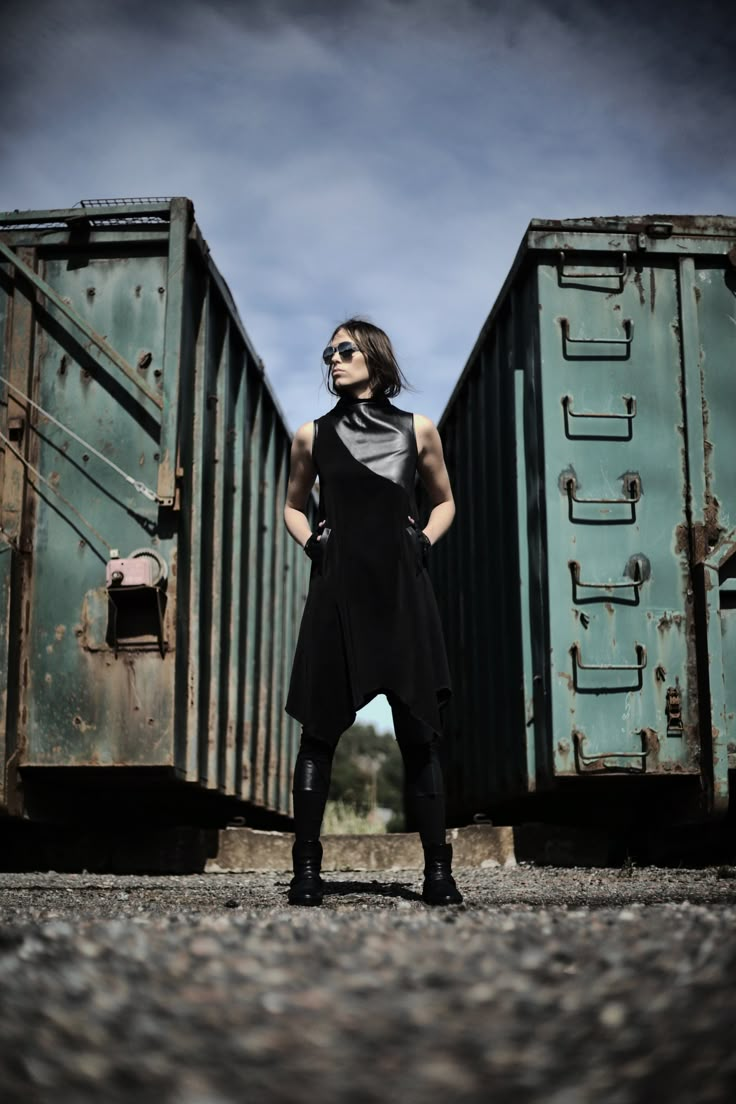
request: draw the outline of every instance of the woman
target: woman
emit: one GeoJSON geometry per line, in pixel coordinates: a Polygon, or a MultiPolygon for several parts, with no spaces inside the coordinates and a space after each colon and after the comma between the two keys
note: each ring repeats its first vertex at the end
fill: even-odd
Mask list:
{"type": "Polygon", "coordinates": [[[293,849],[294,874],[287,899],[293,904],[322,904],[320,828],[329,788],[333,754],[342,733],[354,723],[356,712],[378,693],[385,693],[392,710],[396,736],[404,761],[407,798],[420,833],[425,855],[423,898],[429,904],[461,903],[462,899],[451,873],[452,847],[445,842],[444,786],[438,748],[442,733],[441,708],[452,693],[438,609],[426,567],[429,549],[452,525],[455,507],[438,431],[429,418],[398,409],[390,401],[405,384],[387,334],[367,321],[351,319],[338,326],[323,354],[329,391],[340,399],[330,412],[301,426],[294,437],[284,518],[287,529],[312,559],[309,587],[294,658],[285,710],[304,726],[293,778],[295,837],[293,849]],[[417,470],[429,493],[433,508],[424,531],[419,530],[414,489],[417,470]],[[313,534],[304,511],[314,480],[319,477],[319,523],[313,534]]]}

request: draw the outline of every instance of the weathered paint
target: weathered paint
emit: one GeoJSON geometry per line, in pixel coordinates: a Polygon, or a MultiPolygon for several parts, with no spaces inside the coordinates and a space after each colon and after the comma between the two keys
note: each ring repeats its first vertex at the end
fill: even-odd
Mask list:
{"type": "Polygon", "coordinates": [[[736,238],[736,219],[650,215],[640,218],[532,222],[504,286],[439,423],[458,507],[455,525],[434,551],[432,567],[448,639],[456,695],[447,713],[449,813],[456,824],[504,799],[557,788],[560,780],[613,775],[621,780],[622,802],[631,776],[692,776],[700,812],[722,812],[727,796],[728,741],[736,744],[736,631],[731,624],[731,547],[718,564],[714,559],[734,521],[736,395],[731,372],[736,346],[734,267],[728,259],[736,238]],[[471,418],[480,409],[485,420],[480,432],[471,418]]]}
{"type": "MultiPolygon", "coordinates": [[[[0,652],[3,700],[0,754],[30,780],[34,768],[95,766],[157,768],[197,787],[239,797],[284,815],[291,811],[290,779],[299,727],[284,713],[280,694],[307,585],[308,562],[284,533],[282,515],[290,434],[228,292],[193,221],[191,202],[182,198],[167,202],[80,211],[0,215],[0,318],[3,374],[39,407],[3,386],[0,430],[38,473],[38,477],[0,441],[3,541],[0,556],[0,652]],[[104,569],[113,548],[121,553],[153,547],[170,566],[163,606],[163,656],[160,651],[155,593],[139,593],[129,611],[130,633],[114,647],[104,569]],[[142,495],[61,427],[66,426],[119,468],[158,493],[157,503],[142,495]]],[[[4,790],[0,806],[15,814],[23,808],[4,790]]]]}

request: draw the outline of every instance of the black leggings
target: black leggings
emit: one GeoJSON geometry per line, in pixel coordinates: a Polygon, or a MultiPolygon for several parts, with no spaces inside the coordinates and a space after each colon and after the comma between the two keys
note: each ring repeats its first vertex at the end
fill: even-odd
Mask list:
{"type": "MultiPolygon", "coordinates": [[[[416,823],[423,845],[445,844],[445,801],[443,777],[439,755],[439,737],[422,722],[413,717],[405,705],[391,695],[387,695],[392,711],[396,736],[404,763],[405,788],[408,811],[416,823]]],[[[329,791],[333,756],[336,746],[303,728],[293,779],[295,834],[298,841],[318,840],[329,791]]]]}

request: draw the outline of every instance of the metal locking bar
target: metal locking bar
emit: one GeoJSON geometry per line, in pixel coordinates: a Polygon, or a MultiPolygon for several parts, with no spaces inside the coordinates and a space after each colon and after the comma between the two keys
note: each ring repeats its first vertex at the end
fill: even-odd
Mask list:
{"type": "Polygon", "coordinates": [[[566,394],[561,400],[567,415],[571,418],[592,418],[618,420],[631,420],[636,416],[637,410],[636,397],[624,395],[622,398],[627,408],[627,413],[619,414],[604,412],[574,412],[572,408],[572,396],[566,394]]]}
{"type": "Polygon", "coordinates": [[[641,485],[639,480],[635,477],[630,478],[627,482],[628,488],[633,489],[634,494],[629,497],[621,499],[591,498],[585,499],[577,497],[575,493],[577,484],[575,478],[571,476],[565,480],[566,490],[570,501],[579,504],[604,504],[627,505],[638,503],[641,498],[641,485]]]}
{"type": "Polygon", "coordinates": [[[586,272],[569,270],[565,272],[565,253],[561,250],[559,254],[558,271],[561,278],[576,278],[580,279],[609,277],[608,278],[622,278],[626,275],[627,267],[627,252],[622,253],[622,265],[620,270],[612,272],[586,272]]]}
{"type": "Polygon", "coordinates": [[[569,319],[562,317],[560,321],[562,333],[563,345],[563,349],[568,344],[622,345],[630,348],[633,339],[634,325],[633,320],[629,319],[622,319],[622,325],[627,336],[623,339],[617,338],[572,338],[569,333],[569,319]]]}

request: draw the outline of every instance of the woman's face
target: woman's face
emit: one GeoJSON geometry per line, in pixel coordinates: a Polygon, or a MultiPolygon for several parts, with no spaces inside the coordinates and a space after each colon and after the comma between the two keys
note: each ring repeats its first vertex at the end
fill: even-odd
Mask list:
{"type": "Polygon", "coordinates": [[[334,349],[329,366],[329,370],[336,388],[349,390],[361,398],[360,392],[366,390],[370,378],[366,360],[362,352],[358,351],[353,352],[349,358],[343,359],[335,348],[342,342],[348,342],[354,345],[356,344],[350,334],[345,329],[339,329],[333,334],[329,343],[334,349]]]}

